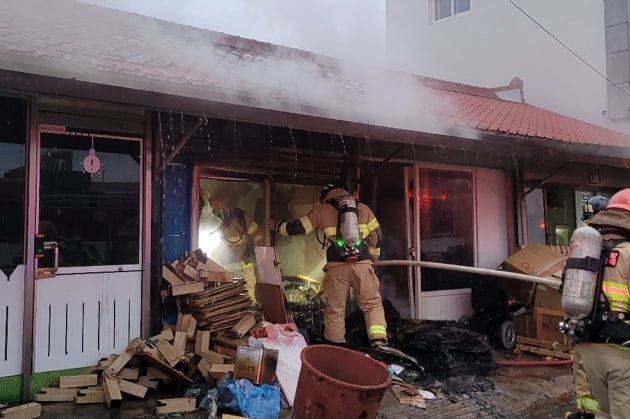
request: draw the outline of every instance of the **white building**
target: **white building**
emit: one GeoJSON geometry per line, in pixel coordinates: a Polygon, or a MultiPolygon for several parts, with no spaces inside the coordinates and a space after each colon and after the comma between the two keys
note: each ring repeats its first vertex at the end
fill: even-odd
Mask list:
{"type": "Polygon", "coordinates": [[[630,97],[619,89],[627,91],[630,78],[628,44],[628,0],[595,1],[591,0],[530,0],[498,1],[476,0],[387,0],[387,47],[391,64],[407,71],[443,79],[483,86],[506,86],[513,77],[520,77],[524,83],[525,100],[529,103],[593,123],[628,132],[630,128],[628,113],[630,97]],[[553,36],[573,51],[575,55],[562,46],[553,36]],[[547,33],[531,19],[528,15],[553,35],[547,33]],[[602,75],[616,84],[611,86],[602,75]]]}

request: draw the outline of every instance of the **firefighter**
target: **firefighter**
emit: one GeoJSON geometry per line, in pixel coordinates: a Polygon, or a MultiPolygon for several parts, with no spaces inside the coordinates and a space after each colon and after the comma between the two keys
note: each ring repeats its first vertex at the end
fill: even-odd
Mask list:
{"type": "Polygon", "coordinates": [[[597,309],[595,319],[602,319],[594,323],[593,332],[588,340],[579,344],[583,365],[593,397],[598,401],[596,418],[627,418],[630,404],[630,322],[626,319],[630,319],[630,188],[619,191],[612,196],[607,207],[592,217],[587,223],[599,231],[604,241],[610,240],[614,242],[614,246],[604,263],[602,293],[603,309],[597,309]]]}
{"type": "MultiPolygon", "coordinates": [[[[574,347],[572,368],[577,411],[575,412],[567,412],[564,419],[587,419],[594,418],[598,403],[593,397],[591,391],[583,366],[580,351],[580,345],[576,343],[574,347]]],[[[606,197],[599,195],[595,195],[589,199],[583,208],[583,221],[588,221],[597,213],[606,208],[609,201],[606,197]]]]}
{"type": "Polygon", "coordinates": [[[208,199],[208,203],[214,215],[220,219],[220,225],[209,234],[218,234],[222,243],[212,252],[212,257],[225,268],[231,271],[237,276],[245,279],[247,292],[251,299],[255,301],[255,287],[256,279],[253,265],[250,261],[251,257],[251,247],[262,245],[264,241],[264,232],[246,211],[238,207],[238,193],[234,185],[223,185],[218,187],[208,199]]]}
{"type": "Polygon", "coordinates": [[[376,348],[387,344],[386,322],[379,289],[379,280],[375,273],[372,262],[380,256],[380,225],[369,207],[356,201],[344,188],[330,184],[322,190],[320,201],[307,216],[292,221],[268,222],[278,234],[284,236],[307,234],[315,230],[323,231],[327,245],[327,262],[324,268],[326,274],[323,287],[326,304],[324,312],[324,338],[328,344],[345,345],[345,320],[346,300],[350,288],[354,288],[357,298],[358,306],[363,313],[371,346],[376,348]],[[352,234],[345,232],[354,229],[358,238],[354,244],[344,242],[343,236],[352,234]]]}

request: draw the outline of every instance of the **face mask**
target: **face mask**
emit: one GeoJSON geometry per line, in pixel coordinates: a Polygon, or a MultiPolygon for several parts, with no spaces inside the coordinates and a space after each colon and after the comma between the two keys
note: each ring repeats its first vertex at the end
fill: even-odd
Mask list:
{"type": "Polygon", "coordinates": [[[229,225],[231,221],[233,214],[233,210],[225,208],[214,211],[214,212],[222,221],[222,226],[224,227],[229,225]]]}

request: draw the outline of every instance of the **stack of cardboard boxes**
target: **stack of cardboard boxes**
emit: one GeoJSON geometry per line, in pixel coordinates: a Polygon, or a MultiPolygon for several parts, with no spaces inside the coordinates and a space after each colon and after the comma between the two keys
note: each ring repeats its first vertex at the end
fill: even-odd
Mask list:
{"type": "MultiPolygon", "coordinates": [[[[509,297],[519,302],[526,303],[529,308],[528,315],[515,317],[514,325],[517,335],[547,342],[564,342],[565,338],[558,328],[558,323],[567,317],[561,307],[561,294],[559,290],[548,286],[518,280],[504,279],[501,284],[509,297]]],[[[505,260],[503,264],[503,270],[546,278],[551,278],[560,281],[564,264],[568,256],[568,248],[564,246],[551,246],[535,243],[526,246],[505,260]]]]}

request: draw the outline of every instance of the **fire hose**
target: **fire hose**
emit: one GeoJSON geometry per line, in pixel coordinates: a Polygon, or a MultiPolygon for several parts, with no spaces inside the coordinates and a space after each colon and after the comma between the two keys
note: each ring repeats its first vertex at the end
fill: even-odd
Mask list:
{"type": "Polygon", "coordinates": [[[561,285],[561,281],[547,278],[543,278],[536,276],[484,268],[434,262],[407,260],[381,260],[373,262],[375,266],[418,266],[428,268],[447,270],[461,272],[505,278],[525,281],[548,286],[558,289],[561,285]]]}

